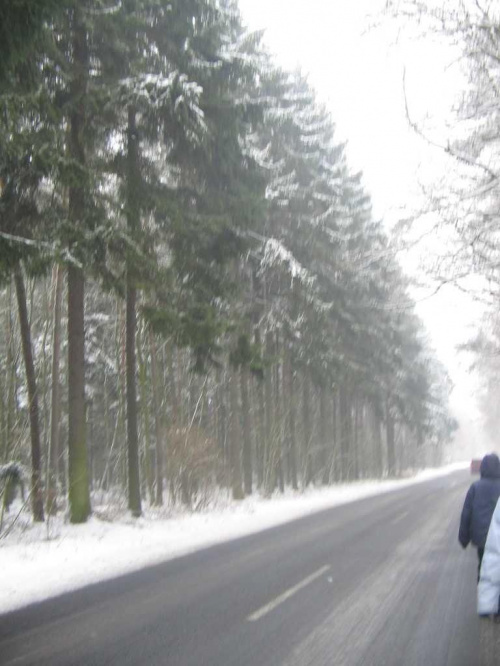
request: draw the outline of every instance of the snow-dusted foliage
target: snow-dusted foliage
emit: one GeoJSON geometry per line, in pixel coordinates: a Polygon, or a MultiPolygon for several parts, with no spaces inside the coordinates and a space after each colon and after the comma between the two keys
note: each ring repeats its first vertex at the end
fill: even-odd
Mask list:
{"type": "Polygon", "coordinates": [[[421,324],[410,317],[413,306],[408,296],[406,283],[395,261],[393,251],[379,222],[373,219],[370,199],[363,185],[361,174],[350,173],[344,145],[335,141],[334,124],[327,111],[316,103],[314,93],[301,76],[277,75],[269,81],[268,97],[273,100],[266,108],[262,144],[270,170],[266,192],[269,214],[266,230],[271,237],[264,241],[260,274],[264,276],[268,327],[280,330],[290,340],[295,358],[328,385],[354,384],[365,399],[385,410],[389,395],[392,414],[427,433],[439,432],[442,438],[449,427],[446,415],[447,389],[439,390],[442,379],[428,381],[429,362],[419,353],[430,353],[425,343],[420,340],[421,324]],[[279,266],[287,274],[294,274],[295,265],[306,272],[308,279],[284,293],[283,282],[272,272],[279,266]],[[437,404],[442,404],[441,419],[431,418],[437,404]]]}
{"type": "MultiPolygon", "coordinates": [[[[45,482],[52,512],[66,505],[60,496],[63,470],[72,468],[67,452],[74,432],[69,418],[76,372],[82,377],[80,446],[94,490],[130,489],[133,475],[136,495],[160,506],[164,499],[195,508],[213,486],[230,487],[235,499],[258,490],[267,495],[278,489],[396,472],[426,459],[427,442],[443,442],[450,430],[446,414],[447,388],[445,373],[429,371],[434,365],[389,239],[374,214],[361,175],[350,171],[346,146],[337,140],[333,118],[302,74],[280,71],[262,45],[262,34],[245,31],[234,0],[194,0],[190,3],[161,1],[132,3],[90,2],[83,22],[64,12],[51,23],[47,49],[37,45],[36,90],[0,96],[0,214],[9,224],[0,231],[0,329],[7,334],[0,336],[0,460],[30,461],[29,430],[36,421],[26,386],[11,275],[21,261],[25,268],[31,344],[40,406],[38,418],[45,482]],[[80,272],[76,302],[49,270],[54,259],[80,272]],[[81,363],[69,357],[69,337],[85,357],[81,363]],[[75,29],[87,48],[73,54],[75,29]]],[[[494,198],[485,185],[481,194],[491,197],[481,212],[494,215],[494,198]]],[[[493,126],[482,134],[493,141],[493,126]]]]}
{"type": "Polygon", "coordinates": [[[291,252],[280,242],[276,239],[272,238],[264,242],[262,258],[260,264],[260,271],[264,272],[268,269],[284,267],[286,271],[290,276],[292,280],[297,279],[303,284],[311,283],[315,280],[304,267],[300,265],[291,252]]]}
{"type": "Polygon", "coordinates": [[[149,73],[123,79],[119,83],[120,88],[119,97],[123,104],[135,104],[139,110],[143,109],[149,113],[152,109],[166,113],[182,125],[189,141],[198,144],[207,130],[203,109],[200,106],[200,99],[204,89],[195,81],[189,81],[186,74],[175,71],[167,75],[149,73]]]}

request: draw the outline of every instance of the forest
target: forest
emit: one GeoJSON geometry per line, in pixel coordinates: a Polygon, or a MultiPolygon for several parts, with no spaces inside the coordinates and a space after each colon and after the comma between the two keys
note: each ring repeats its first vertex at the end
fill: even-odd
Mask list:
{"type": "Polygon", "coordinates": [[[194,511],[206,506],[214,490],[224,490],[236,501],[255,492],[265,496],[292,488],[402,475],[421,466],[438,465],[456,425],[447,408],[451,385],[445,370],[435,356],[411,296],[411,283],[398,262],[397,248],[381,220],[375,218],[362,175],[350,169],[347,147],[336,138],[335,121],[301,71],[283,71],[266,50],[260,33],[247,31],[235,0],[25,0],[0,8],[0,464],[1,517],[8,508],[16,484],[23,485],[25,504],[36,522],[64,510],[72,523],[84,523],[91,514],[93,492],[106,491],[137,517],[146,505],[177,504],[194,511]]]}

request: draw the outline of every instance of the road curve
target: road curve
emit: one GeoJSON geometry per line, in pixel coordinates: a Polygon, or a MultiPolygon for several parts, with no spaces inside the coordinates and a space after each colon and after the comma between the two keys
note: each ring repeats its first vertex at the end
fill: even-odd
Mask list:
{"type": "Polygon", "coordinates": [[[458,519],[466,489],[471,480],[464,471],[321,512],[296,521],[69,594],[0,617],[0,666],[101,666],[115,664],[122,666],[486,666],[498,663],[500,626],[477,618],[475,610],[475,552],[461,550],[457,542],[458,519]]]}

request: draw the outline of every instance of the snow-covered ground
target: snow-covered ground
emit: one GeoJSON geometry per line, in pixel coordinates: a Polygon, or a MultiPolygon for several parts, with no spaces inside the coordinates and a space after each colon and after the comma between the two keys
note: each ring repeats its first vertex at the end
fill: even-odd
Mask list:
{"type": "Polygon", "coordinates": [[[239,503],[218,501],[217,507],[202,513],[176,515],[165,509],[161,511],[148,508],[141,519],[132,519],[124,512],[120,515],[109,516],[109,508],[94,503],[94,514],[87,524],[75,526],[65,522],[63,517],[53,518],[44,524],[34,524],[22,513],[11,529],[0,534],[0,614],[83,586],[186,554],[202,548],[262,530],[327,508],[373,495],[391,491],[466,467],[467,463],[458,463],[443,468],[423,471],[411,479],[361,482],[340,485],[324,489],[312,489],[302,493],[289,493],[269,499],[250,497],[239,503]]]}

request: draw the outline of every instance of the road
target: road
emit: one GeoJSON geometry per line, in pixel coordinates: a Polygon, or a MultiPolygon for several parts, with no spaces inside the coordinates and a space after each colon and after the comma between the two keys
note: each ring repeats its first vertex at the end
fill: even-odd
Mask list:
{"type": "Polygon", "coordinates": [[[461,550],[457,542],[458,519],[465,492],[472,478],[465,472],[457,473],[335,508],[254,535],[205,550],[0,617],[0,665],[5,666],[102,666],[106,665],[137,666],[487,666],[498,663],[500,626],[475,616],[476,552],[461,550]]]}

